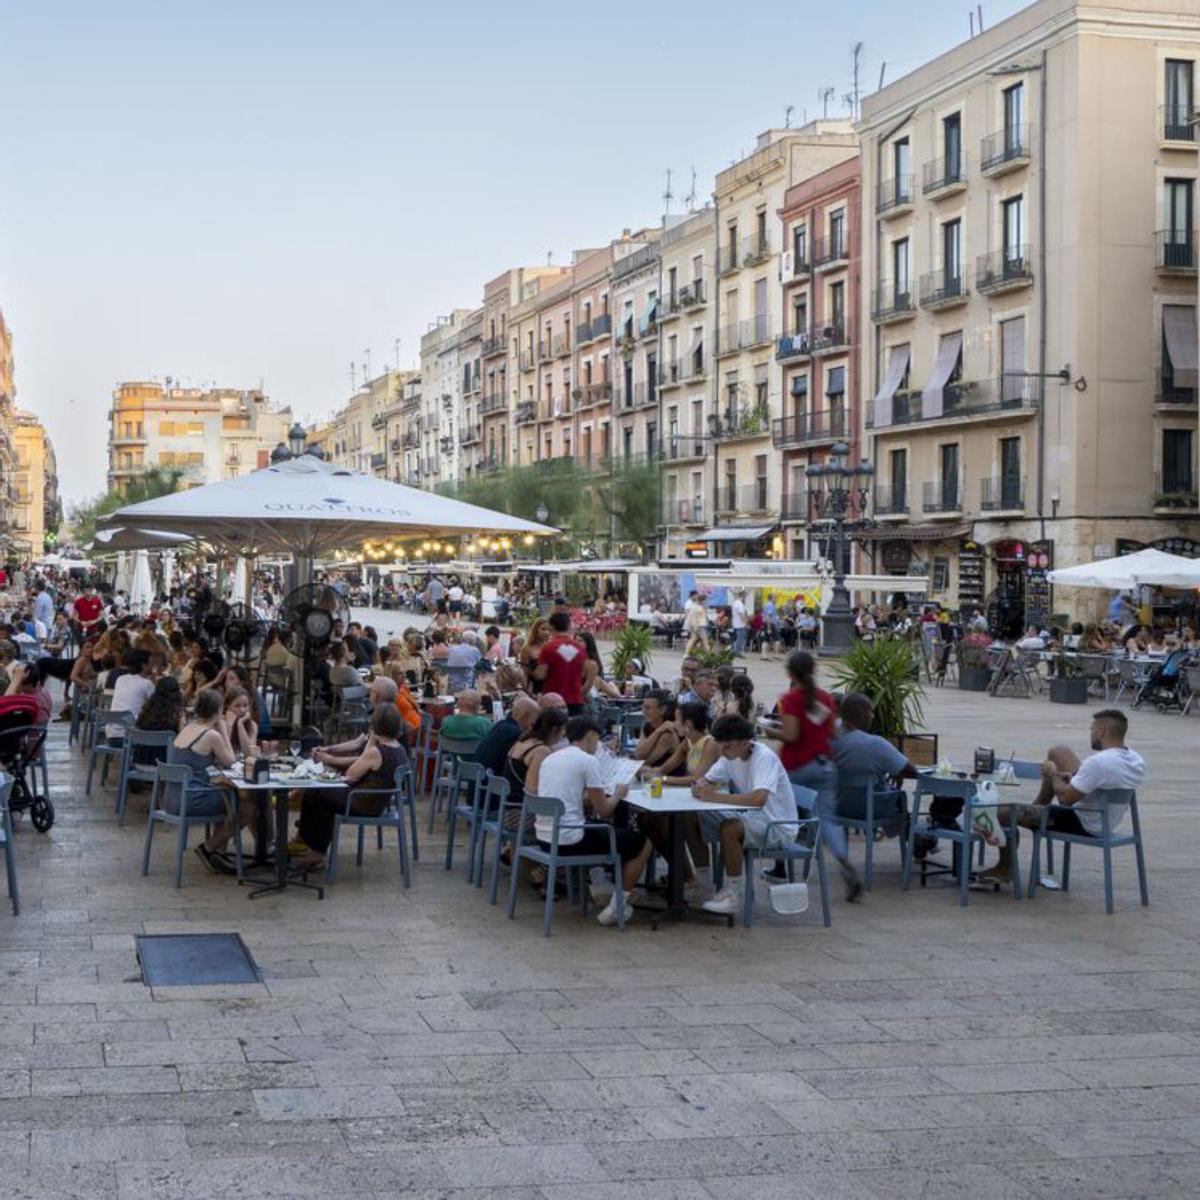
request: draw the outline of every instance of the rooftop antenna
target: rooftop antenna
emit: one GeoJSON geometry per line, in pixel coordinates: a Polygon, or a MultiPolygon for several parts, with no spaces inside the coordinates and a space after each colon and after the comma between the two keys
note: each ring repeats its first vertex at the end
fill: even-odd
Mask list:
{"type": "Polygon", "coordinates": [[[828,115],[828,104],[836,92],[834,86],[819,87],[818,94],[818,98],[822,105],[822,119],[827,119],[828,115]]]}
{"type": "Polygon", "coordinates": [[[546,255],[547,266],[553,265],[553,251],[549,250],[546,255]]]}
{"type": "Polygon", "coordinates": [[[662,198],[664,202],[664,214],[669,215],[671,203],[674,197],[672,190],[672,173],[670,167],[666,171],[666,186],[662,198]]]}
{"type": "Polygon", "coordinates": [[[969,20],[969,35],[972,39],[975,35],[975,15],[973,10],[969,10],[968,14],[969,20]]]}
{"type": "Polygon", "coordinates": [[[978,25],[980,34],[984,31],[984,21],[982,8],[982,4],[977,4],[978,25]]]}
{"type": "Polygon", "coordinates": [[[791,128],[792,116],[794,112],[794,105],[787,105],[785,109],[785,128],[791,128]]]}
{"type": "Polygon", "coordinates": [[[881,90],[884,85],[884,78],[887,64],[885,59],[881,64],[878,86],[881,90]]]}
{"type": "Polygon", "coordinates": [[[356,379],[356,368],[355,364],[352,360],[349,365],[349,370],[352,393],[357,390],[356,379]]]}
{"type": "Polygon", "coordinates": [[[852,52],[852,67],[853,81],[851,115],[857,121],[859,114],[860,86],[860,62],[863,49],[863,42],[859,41],[854,44],[852,52]]]}
{"type": "Polygon", "coordinates": [[[696,180],[697,174],[694,165],[691,169],[691,184],[690,189],[684,199],[689,212],[695,212],[696,194],[696,180]]]}
{"type": "Polygon", "coordinates": [[[398,373],[400,369],[400,352],[401,340],[398,336],[394,341],[394,349],[395,369],[398,373]]]}
{"type": "Polygon", "coordinates": [[[371,364],[370,366],[371,353],[369,348],[365,348],[363,352],[364,354],[364,377],[363,381],[364,387],[371,378],[371,364]]]}

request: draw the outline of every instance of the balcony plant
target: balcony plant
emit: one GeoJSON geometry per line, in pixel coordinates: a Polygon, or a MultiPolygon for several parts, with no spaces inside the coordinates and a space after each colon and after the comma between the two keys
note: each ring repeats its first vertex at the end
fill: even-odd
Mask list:
{"type": "Polygon", "coordinates": [[[1196,508],[1198,504],[1198,495],[1196,491],[1186,491],[1176,490],[1167,492],[1156,492],[1153,499],[1155,508],[1168,508],[1187,509],[1196,508]]]}
{"type": "Polygon", "coordinates": [[[1090,681],[1080,673],[1078,661],[1069,657],[1060,649],[1050,662],[1049,698],[1051,702],[1069,704],[1085,704],[1087,700],[1090,681]]]}
{"type": "Polygon", "coordinates": [[[959,690],[983,692],[988,689],[991,679],[991,671],[988,654],[992,641],[988,634],[979,631],[966,634],[959,644],[959,690]]]}

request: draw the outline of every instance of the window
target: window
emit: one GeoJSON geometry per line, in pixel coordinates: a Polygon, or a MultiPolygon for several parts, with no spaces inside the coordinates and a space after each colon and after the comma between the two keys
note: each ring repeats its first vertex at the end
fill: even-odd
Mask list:
{"type": "Polygon", "coordinates": [[[1163,431],[1161,493],[1171,496],[1192,495],[1195,490],[1192,461],[1193,441],[1193,431],[1189,429],[1168,429],[1163,431]]]}
{"type": "Polygon", "coordinates": [[[842,396],[845,391],[845,375],[846,369],[843,365],[828,369],[826,380],[826,395],[831,396],[842,396]]]}
{"type": "Polygon", "coordinates": [[[1022,153],[1025,148],[1024,123],[1024,84],[1018,83],[1004,90],[1002,94],[1004,124],[1003,122],[1005,154],[1012,155],[1022,153]]]}
{"type": "Polygon", "coordinates": [[[1025,362],[1025,320],[1023,316],[1000,322],[1000,339],[1001,399],[1004,404],[1020,405],[1026,395],[1025,362]]]}
{"type": "Polygon", "coordinates": [[[902,238],[892,243],[892,274],[894,290],[893,298],[895,307],[900,308],[906,305],[910,289],[909,266],[909,238],[902,238]]]}
{"type": "Polygon", "coordinates": [[[793,334],[802,335],[808,331],[808,304],[806,294],[793,298],[793,334]]]}
{"type": "Polygon", "coordinates": [[[1168,59],[1165,64],[1164,109],[1164,137],[1169,140],[1193,141],[1195,137],[1195,126],[1192,122],[1194,108],[1193,89],[1194,65],[1192,61],[1168,59]]]}
{"type": "Polygon", "coordinates": [[[646,361],[647,385],[647,402],[653,404],[657,399],[658,377],[658,364],[656,354],[648,354],[646,361]]]}
{"type": "Polygon", "coordinates": [[[889,471],[890,491],[887,510],[894,513],[907,511],[907,449],[894,449],[889,452],[889,471]]]}
{"type": "Polygon", "coordinates": [[[1005,509],[1016,509],[1022,507],[1021,490],[1021,439],[1017,437],[1001,438],[999,443],[1000,487],[1000,508],[1005,509]]]}
{"type": "Polygon", "coordinates": [[[701,289],[703,281],[703,255],[695,255],[692,260],[692,271],[693,287],[697,292],[701,289]]]}
{"type": "Polygon", "coordinates": [[[767,247],[767,218],[766,209],[757,211],[755,219],[755,235],[754,254],[759,255],[766,253],[767,247]]]}
{"type": "Polygon", "coordinates": [[[1024,250],[1023,242],[1024,236],[1024,196],[1017,196],[1003,202],[1001,207],[1002,227],[1002,239],[1004,266],[1006,270],[1014,267],[1023,268],[1024,250]]]}
{"type": "Polygon", "coordinates": [[[961,177],[961,114],[956,113],[944,118],[942,122],[942,141],[943,163],[942,179],[947,182],[958,181],[961,177]]]}
{"type": "Polygon", "coordinates": [[[828,324],[832,325],[840,334],[845,329],[845,284],[842,280],[830,285],[828,296],[829,300],[829,319],[828,324]]]}
{"type": "Polygon", "coordinates": [[[791,398],[792,414],[795,423],[800,426],[807,408],[807,402],[809,381],[807,375],[796,375],[790,380],[789,393],[791,398]]]}
{"type": "Polygon", "coordinates": [[[766,411],[768,406],[768,364],[757,364],[755,368],[755,407],[760,411],[766,411]]]}
{"type": "Polygon", "coordinates": [[[894,142],[892,146],[892,152],[894,183],[893,199],[897,204],[911,199],[911,183],[910,179],[911,161],[911,150],[909,138],[902,138],[894,142]]]}
{"type": "Polygon", "coordinates": [[[807,265],[807,226],[802,224],[794,227],[792,233],[792,242],[794,265],[794,269],[798,269],[803,265],[807,265]]]}
{"type": "Polygon", "coordinates": [[[1167,267],[1190,267],[1194,265],[1191,251],[1193,222],[1193,181],[1188,179],[1167,179],[1164,183],[1164,216],[1163,265],[1167,267]]]}
{"type": "Polygon", "coordinates": [[[677,268],[673,266],[668,269],[668,294],[670,302],[670,308],[674,310],[677,300],[677,268]]]}
{"type": "Polygon", "coordinates": [[[738,226],[736,222],[731,222],[728,227],[728,257],[726,265],[726,269],[731,269],[736,268],[738,261],[737,257],[738,243],[738,226]]]}
{"type": "Polygon", "coordinates": [[[736,415],[738,407],[739,382],[738,371],[734,370],[726,374],[726,389],[727,419],[731,422],[736,415]]]}
{"type": "Polygon", "coordinates": [[[845,219],[844,211],[839,210],[829,215],[829,255],[834,258],[840,258],[844,256],[844,241],[845,219]]]}
{"type": "Polygon", "coordinates": [[[725,484],[722,508],[727,511],[733,510],[736,505],[737,470],[735,461],[728,459],[725,463],[725,484]]]}
{"type": "Polygon", "coordinates": [[[962,224],[960,218],[945,223],[942,227],[942,252],[943,274],[942,285],[946,293],[952,295],[960,293],[962,289],[962,224]]]}
{"type": "Polygon", "coordinates": [[[765,510],[768,506],[768,462],[767,455],[763,454],[755,456],[755,479],[753,505],[755,510],[765,510]]]}
{"type": "Polygon", "coordinates": [[[845,366],[829,368],[826,380],[826,392],[829,414],[829,432],[831,436],[842,438],[847,436],[847,428],[845,404],[845,366]]]}
{"type": "Polygon", "coordinates": [[[939,447],[940,479],[940,511],[956,511],[959,506],[959,446],[955,444],[945,444],[939,447]]]}

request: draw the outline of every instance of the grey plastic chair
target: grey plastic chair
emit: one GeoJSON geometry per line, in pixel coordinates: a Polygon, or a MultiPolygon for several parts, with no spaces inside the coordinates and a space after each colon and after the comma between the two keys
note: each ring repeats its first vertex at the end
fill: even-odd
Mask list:
{"type": "Polygon", "coordinates": [[[107,740],[106,729],[109,724],[122,726],[122,738],[126,741],[134,720],[134,713],[103,708],[94,712],[85,794],[91,796],[93,777],[97,762],[101,764],[100,786],[107,786],[109,764],[115,762],[119,767],[124,755],[124,745],[110,745],[107,740]]]}
{"type": "Polygon", "coordinates": [[[482,887],[484,862],[487,854],[486,842],[490,833],[495,839],[492,857],[492,876],[489,901],[494,907],[498,902],[498,891],[503,848],[505,844],[515,844],[518,839],[519,826],[514,823],[510,827],[506,818],[512,814],[514,821],[521,819],[521,802],[511,799],[511,786],[508,780],[489,773],[485,787],[483,815],[480,822],[476,854],[475,882],[477,887],[482,887]]]}
{"type": "Polygon", "coordinates": [[[789,882],[794,882],[796,861],[804,863],[804,876],[807,881],[812,862],[816,861],[821,897],[823,925],[828,928],[832,924],[825,862],[820,832],[820,819],[812,816],[800,816],[801,812],[811,812],[815,794],[812,789],[793,784],[793,792],[797,805],[797,821],[771,822],[767,827],[767,835],[773,828],[792,829],[794,840],[783,847],[756,849],[747,847],[744,851],[743,875],[744,879],[743,924],[748,929],[752,924],[755,894],[755,862],[760,859],[769,859],[786,864],[789,882]],[[798,840],[801,832],[806,835],[805,840],[798,840]]]}
{"type": "Polygon", "coordinates": [[[481,763],[469,762],[461,758],[456,761],[456,773],[459,786],[448,812],[445,869],[452,870],[455,833],[458,821],[465,821],[470,829],[468,856],[468,883],[473,883],[476,863],[476,844],[478,839],[481,814],[488,774],[487,770],[481,763]]]}
{"type": "Polygon", "coordinates": [[[863,885],[867,891],[872,888],[876,831],[881,830],[888,836],[899,837],[902,865],[907,855],[907,840],[903,837],[906,812],[906,797],[902,788],[883,788],[873,776],[863,775],[839,776],[837,806],[834,815],[829,818],[832,822],[862,834],[865,839],[865,854],[863,885]]]}
{"type": "Polygon", "coordinates": [[[339,837],[343,824],[357,827],[356,865],[361,867],[363,863],[365,834],[367,827],[374,827],[377,831],[377,845],[382,850],[384,828],[394,828],[397,833],[400,865],[404,888],[411,888],[411,869],[406,840],[405,822],[414,811],[411,767],[403,766],[395,769],[393,789],[354,789],[348,794],[343,812],[336,815],[330,844],[327,855],[326,876],[331,882],[336,879],[338,862],[339,837]],[[371,795],[388,797],[387,807],[378,815],[353,814],[351,807],[355,799],[371,795]]]}
{"type": "Polygon", "coordinates": [[[0,789],[0,843],[3,844],[7,886],[14,916],[19,916],[20,910],[17,864],[13,843],[13,835],[9,800],[13,782],[11,777],[4,776],[0,789]]]}
{"type": "Polygon", "coordinates": [[[438,813],[444,804],[448,809],[453,804],[458,791],[458,784],[456,772],[458,760],[472,757],[481,739],[461,740],[439,737],[434,764],[433,777],[430,793],[429,807],[428,834],[432,835],[438,813]]]}
{"type": "MultiPolygon", "coordinates": [[[[186,765],[162,763],[156,766],[154,783],[150,799],[142,867],[143,876],[148,875],[149,871],[153,832],[156,824],[175,827],[177,831],[174,872],[174,888],[181,887],[184,856],[187,850],[189,829],[193,825],[210,825],[214,819],[212,814],[200,815],[188,812],[189,795],[197,790],[190,769],[186,765]],[[176,785],[180,788],[179,812],[172,812],[161,806],[167,787],[176,785]]],[[[226,816],[233,823],[237,879],[242,879],[243,863],[241,832],[232,812],[237,796],[231,789],[212,789],[221,792],[226,808],[226,816]]]]}
{"type": "MultiPolygon", "coordinates": [[[[1099,849],[1103,855],[1103,862],[1106,912],[1111,915],[1114,911],[1113,868],[1112,850],[1132,844],[1135,854],[1141,904],[1149,907],[1148,884],[1136,791],[1131,789],[1107,789],[1092,793],[1092,797],[1104,804],[1101,810],[1102,830],[1099,835],[1075,834],[1049,829],[1047,823],[1051,806],[1042,806],[1040,826],[1034,832],[1033,863],[1036,864],[1041,843],[1060,842],[1063,847],[1062,891],[1069,891],[1071,854],[1072,846],[1078,845],[1099,849]],[[1118,833],[1112,825],[1111,804],[1128,802],[1131,832],[1126,834],[1118,833]]],[[[1038,877],[1035,869],[1030,875],[1028,894],[1031,899],[1036,891],[1038,877]]]]}
{"type": "MultiPolygon", "coordinates": [[[[557,870],[561,867],[570,872],[597,866],[610,867],[614,872],[616,911],[618,928],[625,929],[625,899],[621,881],[621,861],[617,851],[615,831],[612,826],[602,822],[585,822],[581,824],[564,824],[565,806],[561,800],[527,794],[524,798],[511,875],[507,911],[508,918],[514,919],[519,878],[519,860],[524,859],[545,867],[547,875],[543,922],[543,937],[551,936],[557,870]],[[559,840],[562,829],[598,830],[607,832],[610,850],[605,854],[559,856],[559,840]],[[536,841],[525,842],[526,818],[549,817],[553,821],[549,851],[543,850],[536,841]]],[[[579,888],[583,913],[586,917],[589,891],[585,880],[580,879],[579,888]]]]}
{"type": "Polygon", "coordinates": [[[117,790],[116,810],[119,825],[124,823],[129,783],[133,781],[153,783],[157,762],[166,762],[169,748],[176,736],[175,730],[155,731],[141,730],[131,725],[126,732],[117,790]],[[158,749],[163,752],[155,757],[156,762],[139,764],[135,761],[137,747],[158,749]]]}

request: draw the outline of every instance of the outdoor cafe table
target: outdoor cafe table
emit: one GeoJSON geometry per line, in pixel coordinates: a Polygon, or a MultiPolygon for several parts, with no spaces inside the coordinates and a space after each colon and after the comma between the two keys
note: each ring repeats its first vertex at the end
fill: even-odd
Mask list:
{"type": "Polygon", "coordinates": [[[272,773],[267,780],[256,783],[247,782],[233,769],[210,772],[214,777],[226,781],[230,786],[267,801],[273,796],[275,812],[275,849],[273,859],[269,859],[261,848],[266,844],[265,832],[266,822],[260,820],[253,866],[274,866],[274,882],[261,883],[248,894],[251,899],[267,894],[283,891],[290,887],[302,887],[316,891],[319,899],[324,899],[324,887],[293,877],[301,873],[289,869],[288,838],[289,794],[293,790],[311,791],[336,789],[345,787],[344,781],[309,778],[294,779],[278,772],[273,763],[272,773]]]}
{"type": "MultiPolygon", "coordinates": [[[[683,918],[690,910],[683,896],[685,869],[685,842],[681,817],[689,813],[737,812],[750,810],[753,806],[727,803],[712,803],[693,798],[690,787],[664,786],[662,797],[652,797],[644,785],[634,785],[625,799],[631,807],[648,813],[665,814],[668,818],[669,835],[668,884],[668,900],[667,915],[675,919],[683,918]]],[[[731,927],[734,919],[730,915],[726,923],[731,927]]]]}

